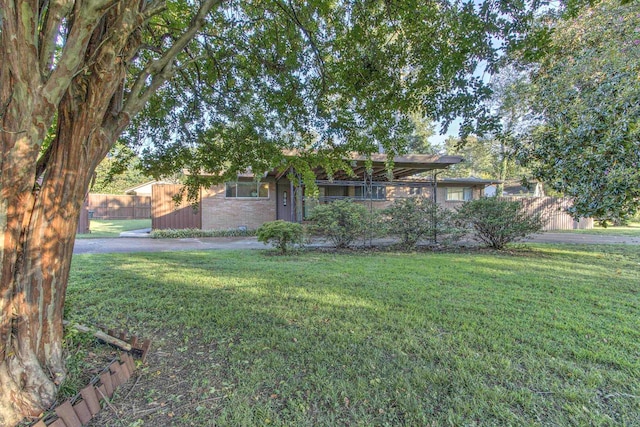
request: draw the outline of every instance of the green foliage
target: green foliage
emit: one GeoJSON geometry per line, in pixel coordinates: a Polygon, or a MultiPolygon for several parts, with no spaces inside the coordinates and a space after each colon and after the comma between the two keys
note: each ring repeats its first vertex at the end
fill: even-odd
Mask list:
{"type": "MultiPolygon", "coordinates": [[[[381,146],[390,153],[406,150],[408,143],[421,152],[431,151],[423,139],[432,132],[429,126],[430,120],[446,124],[462,115],[464,132],[487,127],[487,110],[481,104],[489,95],[486,83],[475,74],[483,66],[491,67],[496,64],[499,39],[509,44],[514,35],[527,29],[506,22],[527,22],[537,2],[487,2],[479,9],[460,2],[407,0],[401,2],[359,1],[337,2],[320,0],[307,2],[226,2],[210,14],[205,31],[180,59],[180,72],[154,95],[141,114],[135,117],[125,139],[133,146],[153,140],[143,151],[144,169],[160,175],[169,175],[187,169],[208,174],[190,174],[186,183],[193,186],[232,179],[249,168],[256,173],[275,167],[286,169],[288,162],[281,149],[297,149],[310,168],[321,161],[336,167],[348,152],[373,153],[381,146]],[[417,111],[422,122],[415,126],[409,117],[417,111]]],[[[149,33],[150,45],[167,43],[164,21],[170,19],[164,16],[151,23],[160,26],[155,35],[149,33]]],[[[179,13],[178,25],[186,25],[188,14],[179,13]]],[[[144,59],[153,59],[153,52],[145,52],[144,59]]]]}
{"type": "Polygon", "coordinates": [[[466,202],[458,208],[459,222],[469,228],[472,236],[475,240],[495,249],[502,249],[509,243],[523,239],[532,234],[541,232],[544,226],[544,221],[540,214],[528,214],[518,201],[502,200],[496,197],[488,197],[466,202]]]}
{"type": "Polygon", "coordinates": [[[309,219],[312,223],[309,228],[314,234],[318,234],[330,241],[338,248],[344,248],[349,246],[355,242],[358,238],[364,238],[369,226],[372,222],[371,213],[361,204],[360,204],[347,199],[334,201],[330,203],[316,206],[311,213],[309,219]]]}
{"type": "Polygon", "coordinates": [[[424,154],[437,154],[437,147],[432,146],[428,139],[435,134],[435,125],[429,120],[424,118],[421,112],[414,112],[409,115],[411,123],[413,126],[413,131],[409,136],[407,140],[406,153],[424,154]]]}
{"type": "Polygon", "coordinates": [[[125,146],[118,145],[111,151],[110,155],[101,162],[96,169],[94,182],[90,191],[95,193],[116,194],[123,194],[127,189],[152,180],[149,176],[144,174],[141,169],[141,164],[140,160],[131,149],[125,146]]]}
{"type": "Polygon", "coordinates": [[[448,155],[458,155],[463,157],[464,161],[448,169],[443,173],[448,177],[461,177],[465,178],[470,176],[487,179],[498,179],[497,175],[499,160],[499,153],[495,148],[495,140],[479,139],[471,135],[463,144],[459,138],[450,137],[445,140],[445,150],[448,155]]]}
{"type": "Polygon", "coordinates": [[[606,0],[555,24],[548,53],[532,74],[531,97],[531,108],[540,125],[533,128],[529,139],[521,148],[521,159],[531,164],[539,178],[555,189],[574,199],[572,214],[577,217],[593,217],[600,220],[620,220],[634,214],[640,206],[640,85],[638,81],[640,70],[640,3],[634,2],[624,5],[617,0],[606,0]]]}
{"type": "Polygon", "coordinates": [[[190,238],[213,237],[231,237],[256,236],[256,230],[246,229],[211,230],[191,229],[164,229],[162,230],[152,230],[150,237],[159,239],[162,238],[190,238]]]}
{"type": "Polygon", "coordinates": [[[386,232],[392,235],[399,236],[402,246],[408,249],[414,248],[420,239],[428,239],[432,241],[441,240],[448,242],[462,237],[460,231],[454,225],[452,212],[438,205],[428,198],[422,197],[413,197],[397,200],[383,211],[381,221],[386,232]]]}
{"type": "Polygon", "coordinates": [[[302,244],[304,237],[304,231],[301,224],[280,220],[275,220],[277,221],[266,222],[257,229],[257,240],[266,244],[270,244],[279,249],[280,253],[284,254],[296,244],[302,244]]]}

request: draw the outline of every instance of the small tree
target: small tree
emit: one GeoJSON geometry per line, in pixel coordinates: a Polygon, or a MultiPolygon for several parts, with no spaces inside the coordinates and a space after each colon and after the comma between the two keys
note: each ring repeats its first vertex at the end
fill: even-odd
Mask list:
{"type": "Polygon", "coordinates": [[[532,234],[541,232],[544,226],[544,221],[539,213],[530,214],[525,211],[519,202],[504,200],[494,197],[490,197],[471,201],[464,203],[458,210],[458,218],[460,223],[465,225],[470,229],[473,239],[495,249],[503,249],[508,243],[520,240],[532,234]]]}
{"type": "Polygon", "coordinates": [[[451,211],[441,207],[428,198],[419,197],[397,200],[390,206],[383,211],[384,221],[386,232],[392,235],[399,236],[402,246],[408,249],[414,248],[421,239],[427,238],[435,242],[438,235],[447,238],[460,236],[460,231],[453,226],[453,220],[451,211]]]}
{"type": "Polygon", "coordinates": [[[304,234],[303,228],[301,224],[279,220],[275,221],[267,222],[265,223],[257,229],[257,240],[266,244],[270,244],[275,247],[278,248],[281,254],[285,254],[294,244],[300,244],[303,242],[304,234]]]}
{"type": "Polygon", "coordinates": [[[339,200],[328,204],[319,205],[313,210],[309,219],[315,223],[310,228],[313,232],[322,236],[333,243],[335,247],[342,248],[347,247],[360,237],[364,236],[369,222],[369,213],[363,205],[355,203],[350,200],[339,200]]]}

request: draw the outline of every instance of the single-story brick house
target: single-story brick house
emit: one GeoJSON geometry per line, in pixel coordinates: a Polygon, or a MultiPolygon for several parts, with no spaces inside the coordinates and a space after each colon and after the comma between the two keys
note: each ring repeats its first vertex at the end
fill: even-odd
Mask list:
{"type": "Polygon", "coordinates": [[[386,154],[373,154],[371,158],[371,169],[367,171],[365,156],[353,156],[351,163],[355,176],[342,171],[334,172],[332,179],[322,170],[315,170],[319,192],[319,198],[306,197],[304,185],[289,180],[289,171],[272,171],[257,179],[251,174],[240,175],[235,181],[200,190],[199,205],[196,209],[186,204],[176,207],[173,197],[179,189],[177,185],[154,185],[152,197],[152,228],[157,229],[178,228],[229,229],[243,227],[250,229],[256,228],[265,222],[278,219],[301,222],[317,204],[347,198],[379,209],[387,206],[397,199],[416,196],[430,197],[446,207],[454,207],[465,201],[483,197],[485,186],[497,182],[475,178],[465,179],[438,178],[438,174],[450,166],[463,161],[461,156],[410,155],[394,157],[393,170],[387,170],[386,154]]]}

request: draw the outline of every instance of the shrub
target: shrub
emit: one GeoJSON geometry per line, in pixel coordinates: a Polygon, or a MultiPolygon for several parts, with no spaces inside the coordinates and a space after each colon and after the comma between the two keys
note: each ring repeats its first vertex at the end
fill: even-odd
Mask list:
{"type": "Polygon", "coordinates": [[[256,236],[256,230],[248,229],[243,229],[213,230],[205,230],[189,228],[187,229],[173,229],[153,230],[150,235],[151,238],[159,239],[164,238],[190,238],[213,237],[233,237],[256,236]]]}
{"type": "Polygon", "coordinates": [[[344,200],[339,200],[326,204],[316,206],[308,219],[314,223],[310,225],[310,229],[314,234],[318,234],[332,242],[335,247],[342,248],[349,246],[360,237],[364,237],[368,229],[368,225],[371,219],[369,212],[363,205],[355,203],[348,199],[344,200]]]}
{"type": "Polygon", "coordinates": [[[541,232],[544,226],[544,222],[540,214],[528,214],[518,201],[503,200],[495,197],[491,197],[465,202],[458,210],[458,220],[470,229],[473,239],[495,249],[503,249],[506,244],[520,240],[532,234],[541,232]]]}
{"type": "Polygon", "coordinates": [[[303,228],[301,224],[279,220],[275,221],[267,222],[265,223],[257,229],[257,240],[266,244],[270,244],[279,249],[282,254],[285,254],[293,245],[302,243],[304,235],[303,228]]]}
{"type": "Polygon", "coordinates": [[[422,197],[414,197],[403,199],[399,199],[383,211],[384,225],[388,233],[399,237],[401,245],[408,249],[414,248],[421,239],[429,239],[434,242],[439,238],[446,242],[456,240],[462,235],[461,230],[455,227],[452,212],[438,205],[428,198],[422,197]]]}

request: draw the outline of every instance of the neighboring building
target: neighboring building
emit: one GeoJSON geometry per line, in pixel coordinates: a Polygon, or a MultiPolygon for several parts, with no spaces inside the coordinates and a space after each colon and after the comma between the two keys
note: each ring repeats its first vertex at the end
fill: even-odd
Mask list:
{"type": "Polygon", "coordinates": [[[161,181],[153,180],[148,182],[134,186],[125,190],[123,194],[130,195],[147,196],[151,196],[152,190],[153,185],[162,184],[168,184],[168,181],[161,181]]]}
{"type": "MultiPolygon", "coordinates": [[[[505,181],[503,188],[503,197],[543,197],[545,196],[543,183],[532,181],[524,184],[520,181],[505,181]]],[[[497,193],[497,185],[496,184],[485,187],[485,196],[495,196],[497,193]]]]}
{"type": "Polygon", "coordinates": [[[291,171],[278,172],[274,170],[259,179],[249,173],[239,176],[237,180],[201,190],[197,210],[186,204],[176,207],[173,198],[180,186],[164,185],[153,185],[152,227],[156,229],[177,228],[226,229],[244,227],[251,229],[256,228],[265,222],[278,219],[302,222],[317,204],[348,198],[360,203],[365,203],[376,209],[384,208],[397,199],[418,196],[430,197],[446,207],[454,207],[466,201],[483,197],[485,186],[497,181],[474,179],[435,179],[438,172],[462,161],[460,156],[409,155],[395,157],[393,170],[387,170],[387,158],[385,154],[373,154],[371,158],[371,170],[367,171],[365,156],[355,156],[350,160],[355,176],[342,171],[335,172],[331,178],[322,169],[315,170],[319,194],[317,198],[307,197],[302,182],[290,182],[291,171]]]}

